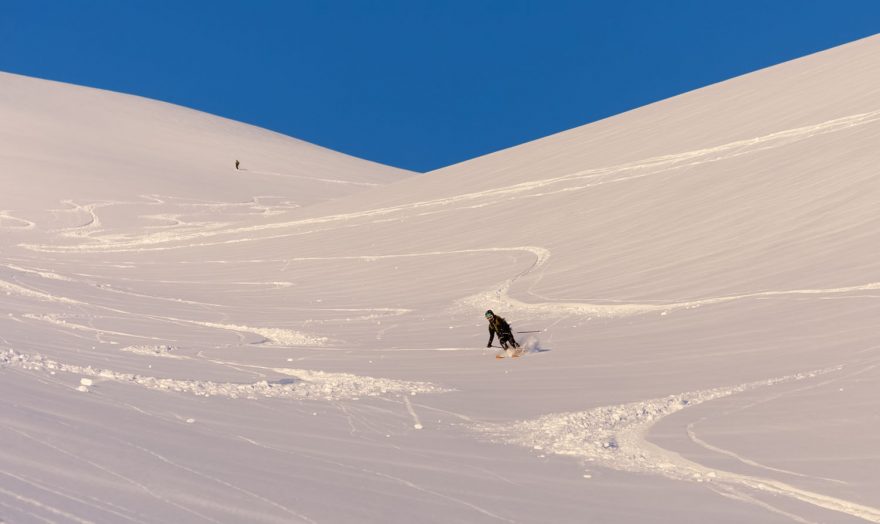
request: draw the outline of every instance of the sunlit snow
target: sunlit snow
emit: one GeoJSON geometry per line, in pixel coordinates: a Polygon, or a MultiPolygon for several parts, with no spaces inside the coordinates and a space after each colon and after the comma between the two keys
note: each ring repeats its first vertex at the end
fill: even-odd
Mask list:
{"type": "Polygon", "coordinates": [[[157,101],[8,74],[0,79],[0,522],[751,522],[880,522],[880,366],[880,38],[874,37],[686,94],[602,121],[426,174],[416,174],[351,157],[257,128],[157,101]],[[494,358],[483,313],[487,308],[508,319],[525,350],[515,358],[494,358]]]}

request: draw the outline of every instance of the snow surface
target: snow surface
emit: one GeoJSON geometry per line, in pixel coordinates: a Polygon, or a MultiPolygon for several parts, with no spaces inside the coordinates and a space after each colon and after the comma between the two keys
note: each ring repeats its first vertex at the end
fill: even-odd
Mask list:
{"type": "Polygon", "coordinates": [[[712,86],[528,144],[421,175],[371,163],[239,123],[141,98],[6,74],[0,81],[0,522],[880,522],[880,322],[880,37],[874,37],[712,86]],[[490,308],[508,319],[528,349],[521,358],[494,359],[482,313],[490,308]]]}

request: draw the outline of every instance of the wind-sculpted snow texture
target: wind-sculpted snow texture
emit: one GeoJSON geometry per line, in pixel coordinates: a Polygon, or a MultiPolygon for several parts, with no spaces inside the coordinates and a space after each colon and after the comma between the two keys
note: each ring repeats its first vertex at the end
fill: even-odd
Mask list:
{"type": "Polygon", "coordinates": [[[880,207],[880,38],[872,38],[722,83],[567,132],[420,176],[339,154],[296,140],[166,103],[0,73],[0,426],[0,522],[811,522],[880,522],[880,483],[876,436],[880,430],[880,207]],[[483,314],[488,308],[507,318],[526,350],[520,358],[494,359],[483,314]]]}

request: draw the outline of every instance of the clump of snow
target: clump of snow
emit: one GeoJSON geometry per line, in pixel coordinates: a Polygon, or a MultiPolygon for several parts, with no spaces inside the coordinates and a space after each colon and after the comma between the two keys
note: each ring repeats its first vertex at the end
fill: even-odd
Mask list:
{"type": "Polygon", "coordinates": [[[175,346],[164,344],[160,345],[144,345],[128,346],[119,350],[140,355],[168,358],[184,358],[180,356],[171,353],[176,350],[175,346]]]}
{"type": "Polygon", "coordinates": [[[543,351],[539,337],[535,335],[529,335],[523,342],[522,340],[521,346],[523,353],[537,353],[543,351]]]}

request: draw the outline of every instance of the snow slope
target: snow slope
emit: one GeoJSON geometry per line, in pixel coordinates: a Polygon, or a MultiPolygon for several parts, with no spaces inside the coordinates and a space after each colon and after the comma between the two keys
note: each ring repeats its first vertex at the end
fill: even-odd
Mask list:
{"type": "Polygon", "coordinates": [[[880,176],[880,37],[873,37],[438,171],[415,176],[232,122],[150,100],[0,74],[0,178],[0,520],[18,522],[879,522],[880,338],[880,176]],[[522,358],[497,360],[486,346],[486,308],[508,318],[529,350],[522,358]]]}

